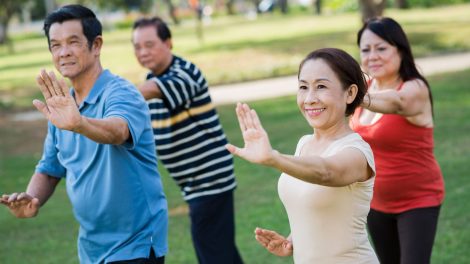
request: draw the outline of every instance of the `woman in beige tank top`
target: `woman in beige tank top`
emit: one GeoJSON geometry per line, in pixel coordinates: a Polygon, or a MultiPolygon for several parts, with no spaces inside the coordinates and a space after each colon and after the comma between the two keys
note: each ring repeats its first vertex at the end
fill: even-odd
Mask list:
{"type": "Polygon", "coordinates": [[[317,50],[309,54],[301,63],[298,76],[299,82],[297,101],[300,110],[308,123],[313,128],[313,133],[300,138],[295,155],[282,154],[271,147],[267,133],[263,128],[255,111],[245,104],[238,104],[236,110],[245,145],[242,149],[229,144],[227,148],[230,152],[251,162],[276,168],[282,172],[278,185],[278,192],[288,215],[291,234],[285,237],[273,231],[259,228],[255,230],[256,238],[261,245],[277,256],[293,256],[295,263],[379,263],[369,242],[366,229],[366,221],[372,193],[375,170],[372,152],[368,144],[357,134],[352,131],[348,124],[348,118],[361,103],[366,91],[366,83],[359,65],[351,56],[341,50],[329,48],[317,50]]]}

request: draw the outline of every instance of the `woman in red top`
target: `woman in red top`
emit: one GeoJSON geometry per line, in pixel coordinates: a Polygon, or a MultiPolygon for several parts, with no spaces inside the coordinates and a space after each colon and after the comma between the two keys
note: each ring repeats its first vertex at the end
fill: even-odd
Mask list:
{"type": "Polygon", "coordinates": [[[358,44],[360,48],[361,62],[364,69],[370,76],[369,89],[361,108],[357,109],[351,120],[351,127],[370,144],[374,153],[377,173],[368,221],[368,227],[377,254],[381,263],[429,263],[436,230],[440,206],[444,197],[444,185],[441,171],[433,153],[433,107],[431,91],[428,83],[416,68],[409,43],[401,26],[391,18],[376,18],[365,23],[358,33],[358,44]]]}

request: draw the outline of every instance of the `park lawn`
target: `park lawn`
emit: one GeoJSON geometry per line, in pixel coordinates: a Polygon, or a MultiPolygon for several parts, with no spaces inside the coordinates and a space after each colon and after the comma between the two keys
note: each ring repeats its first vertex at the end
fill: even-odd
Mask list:
{"type": "MultiPolygon", "coordinates": [[[[356,45],[356,33],[360,26],[359,12],[349,13],[327,14],[317,17],[307,11],[303,13],[295,12],[285,16],[276,13],[260,16],[255,20],[248,20],[242,15],[230,17],[224,16],[213,18],[212,23],[204,26],[203,42],[196,37],[194,21],[188,20],[183,22],[181,26],[172,26],[174,50],[175,54],[181,55],[194,62],[201,68],[211,85],[238,82],[293,74],[297,72],[299,62],[306,54],[314,49],[325,47],[335,47],[344,49],[358,58],[358,49],[356,45]]],[[[396,18],[403,26],[408,35],[416,56],[421,57],[437,54],[470,50],[470,12],[470,4],[455,6],[404,10],[386,9],[386,15],[396,18]]],[[[20,36],[14,37],[15,54],[10,54],[4,46],[0,46],[0,108],[31,108],[31,98],[40,97],[34,81],[35,77],[41,68],[52,70],[51,56],[47,49],[47,43],[41,32],[36,32],[36,37],[28,37],[20,36]]],[[[104,44],[102,52],[102,60],[103,66],[135,83],[142,82],[147,71],[139,66],[133,54],[130,29],[109,29],[104,32],[104,44]]]]}
{"type": "MultiPolygon", "coordinates": [[[[470,262],[470,204],[470,179],[467,175],[470,170],[470,138],[468,134],[470,127],[470,91],[467,86],[470,81],[470,70],[431,77],[435,106],[435,153],[443,171],[446,184],[446,198],[442,208],[432,260],[436,264],[445,263],[462,264],[470,262]]],[[[0,263],[23,263],[52,264],[77,263],[76,250],[76,238],[78,226],[73,217],[63,183],[61,183],[53,196],[35,219],[14,219],[4,207],[0,209],[0,263]]],[[[238,246],[246,263],[291,263],[291,260],[279,258],[269,254],[254,240],[253,231],[256,226],[274,229],[286,236],[289,232],[287,217],[283,207],[277,196],[277,181],[279,172],[235,158],[235,167],[238,183],[235,197],[236,201],[236,226],[238,246]]],[[[15,123],[0,119],[0,138],[0,193],[24,190],[41,152],[42,141],[45,131],[45,121],[15,123]]],[[[250,103],[258,112],[275,148],[284,153],[293,153],[298,139],[303,135],[312,132],[297,109],[294,96],[273,99],[250,103]]],[[[169,242],[170,250],[166,258],[167,263],[186,264],[196,263],[189,234],[189,222],[186,213],[186,207],[175,184],[161,168],[166,195],[169,201],[170,213],[169,242]]],[[[234,105],[218,106],[218,111],[224,128],[230,141],[236,145],[241,145],[241,137],[234,111],[234,105]]]]}

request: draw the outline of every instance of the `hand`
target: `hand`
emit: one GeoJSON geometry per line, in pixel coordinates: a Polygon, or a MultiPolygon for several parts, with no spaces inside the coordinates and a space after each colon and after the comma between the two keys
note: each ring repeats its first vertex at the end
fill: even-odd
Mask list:
{"type": "Polygon", "coordinates": [[[40,204],[38,199],[31,196],[23,192],[24,193],[15,193],[8,195],[4,194],[0,199],[0,203],[3,204],[9,208],[11,213],[15,216],[19,218],[28,218],[36,216],[39,210],[40,204]]]}
{"type": "Polygon", "coordinates": [[[37,76],[36,80],[47,103],[45,104],[39,100],[34,100],[33,103],[38,110],[43,113],[48,120],[58,128],[73,131],[80,126],[82,119],[80,113],[73,97],[69,94],[67,85],[64,79],[58,81],[52,71],[48,74],[45,70],[41,70],[40,74],[37,76]]]}
{"type": "Polygon", "coordinates": [[[293,253],[293,245],[291,241],[280,235],[274,231],[259,228],[255,228],[255,237],[259,244],[266,248],[269,252],[275,255],[284,257],[285,256],[291,256],[293,253]]]}
{"type": "Polygon", "coordinates": [[[231,153],[254,163],[265,164],[269,164],[275,151],[271,147],[268,136],[261,124],[259,118],[254,110],[249,108],[247,104],[238,103],[236,109],[238,120],[245,144],[244,148],[239,148],[231,144],[227,144],[226,147],[231,153]]]}

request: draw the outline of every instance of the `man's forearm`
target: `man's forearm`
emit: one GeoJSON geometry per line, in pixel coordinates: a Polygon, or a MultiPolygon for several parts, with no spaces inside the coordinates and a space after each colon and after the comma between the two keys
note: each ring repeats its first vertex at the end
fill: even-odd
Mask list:
{"type": "Polygon", "coordinates": [[[28,185],[26,192],[29,195],[35,198],[38,198],[41,205],[47,202],[49,198],[53,193],[56,187],[60,180],[59,178],[52,177],[42,173],[35,173],[32,177],[28,185]]]}
{"type": "Polygon", "coordinates": [[[123,119],[118,117],[114,117],[103,119],[96,119],[88,118],[83,116],[80,124],[77,128],[72,131],[83,135],[96,142],[104,144],[111,144],[118,145],[123,143],[129,139],[130,134],[127,122],[123,119]]]}
{"type": "Polygon", "coordinates": [[[160,89],[155,81],[150,79],[138,86],[139,91],[140,91],[146,100],[152,99],[155,98],[163,98],[163,95],[160,89]]]}

